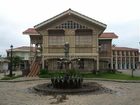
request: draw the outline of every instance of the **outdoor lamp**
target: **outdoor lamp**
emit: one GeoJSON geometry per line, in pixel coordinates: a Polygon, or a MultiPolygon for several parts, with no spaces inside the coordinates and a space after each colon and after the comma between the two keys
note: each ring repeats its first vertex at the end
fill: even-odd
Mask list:
{"type": "Polygon", "coordinates": [[[10,72],[9,76],[12,77],[12,73],[13,69],[12,71],[13,66],[12,68],[13,64],[13,59],[12,61],[13,57],[13,45],[10,46],[11,50],[11,54],[10,65],[11,63],[10,68],[10,72]]]}

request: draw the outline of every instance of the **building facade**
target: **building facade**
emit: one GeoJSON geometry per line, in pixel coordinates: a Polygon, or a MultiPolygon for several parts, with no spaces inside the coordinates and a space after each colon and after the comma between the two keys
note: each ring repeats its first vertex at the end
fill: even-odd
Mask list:
{"type": "Polygon", "coordinates": [[[103,33],[106,28],[106,24],[100,22],[96,20],[90,18],[77,12],[70,9],[66,11],[53,17],[41,23],[34,26],[34,28],[29,28],[22,33],[30,36],[30,47],[35,46],[36,50],[40,50],[40,54],[38,53],[32,54],[32,50],[31,48],[30,56],[32,56],[32,62],[34,61],[35,63],[36,59],[40,60],[40,62],[42,66],[42,68],[46,68],[49,70],[56,70],[65,69],[65,64],[60,64],[61,60],[65,60],[64,47],[65,43],[69,43],[69,53],[68,58],[71,62],[70,63],[70,68],[79,69],[82,71],[89,71],[105,69],[116,69],[118,68],[114,68],[114,55],[112,55],[112,43],[112,39],[117,38],[119,37],[114,33],[103,33]]]}
{"type": "Polygon", "coordinates": [[[31,44],[40,45],[42,49],[42,68],[44,68],[46,64],[49,70],[56,70],[60,69],[59,66],[58,61],[65,58],[64,55],[64,45],[67,41],[69,44],[69,57],[68,59],[72,61],[71,63],[71,67],[76,69],[81,68],[81,69],[89,71],[95,69],[95,70],[99,70],[99,43],[98,37],[102,34],[106,27],[106,25],[100,22],[90,18],[70,9],[50,19],[39,24],[34,27],[34,33],[30,33],[30,29],[27,30],[22,33],[25,34],[29,34],[31,39],[31,44]],[[78,64],[78,59],[80,60],[79,62],[78,64]]]}

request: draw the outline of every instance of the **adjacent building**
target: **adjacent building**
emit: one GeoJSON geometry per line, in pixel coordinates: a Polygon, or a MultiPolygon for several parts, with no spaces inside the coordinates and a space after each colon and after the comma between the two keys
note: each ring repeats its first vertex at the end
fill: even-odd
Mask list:
{"type": "Polygon", "coordinates": [[[115,70],[121,69],[125,70],[126,69],[138,69],[139,59],[139,50],[138,49],[123,47],[114,47],[113,45],[112,49],[113,63],[113,69],[117,69],[115,70]]]}
{"type": "Polygon", "coordinates": [[[8,66],[9,60],[5,58],[0,56],[0,73],[3,72],[5,72],[5,74],[8,70],[8,66]]]}
{"type": "MultiPolygon", "coordinates": [[[[12,51],[12,56],[15,57],[17,56],[21,58],[19,59],[23,60],[20,62],[19,69],[22,70],[27,69],[29,65],[28,66],[30,59],[31,55],[30,57],[31,54],[29,53],[34,53],[35,50],[36,49],[29,46],[23,46],[21,47],[13,48],[12,51]]],[[[7,49],[9,50],[6,50],[7,54],[7,57],[11,57],[11,49],[7,49]]]]}

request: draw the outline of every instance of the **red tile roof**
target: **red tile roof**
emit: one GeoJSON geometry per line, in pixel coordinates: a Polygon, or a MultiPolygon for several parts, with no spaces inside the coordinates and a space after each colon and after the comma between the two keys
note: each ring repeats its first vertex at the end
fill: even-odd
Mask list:
{"type": "Polygon", "coordinates": [[[138,51],[138,49],[134,48],[122,47],[112,47],[112,50],[116,50],[125,51],[133,51],[131,50],[135,51],[138,51]]]}
{"type": "Polygon", "coordinates": [[[115,33],[111,32],[104,32],[106,33],[102,33],[99,37],[101,39],[110,39],[111,37],[111,39],[115,38],[119,38],[118,37],[115,33]]]}
{"type": "Polygon", "coordinates": [[[33,28],[29,28],[22,33],[24,34],[35,35],[39,35],[39,33],[33,28]]]}
{"type": "MultiPolygon", "coordinates": [[[[101,39],[109,39],[118,38],[118,37],[115,33],[111,32],[104,32],[106,33],[102,33],[99,37],[101,39]]],[[[39,33],[33,28],[29,28],[23,32],[23,34],[34,35],[39,35],[39,33]]]]}

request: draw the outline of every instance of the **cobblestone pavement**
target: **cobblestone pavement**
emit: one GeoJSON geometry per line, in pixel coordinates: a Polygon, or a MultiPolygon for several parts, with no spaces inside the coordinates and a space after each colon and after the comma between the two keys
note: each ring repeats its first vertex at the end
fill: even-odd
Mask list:
{"type": "MultiPolygon", "coordinates": [[[[140,89],[140,83],[123,83],[104,81],[96,81],[106,87],[116,91],[115,93],[108,93],[98,94],[94,93],[73,95],[67,95],[67,99],[60,103],[57,104],[62,105],[140,105],[140,93],[139,95],[140,89]]],[[[34,81],[18,82],[13,83],[5,82],[0,82],[0,105],[50,105],[55,103],[56,101],[56,99],[51,96],[47,95],[49,96],[40,95],[33,93],[30,91],[29,90],[34,86],[38,84],[40,84],[48,82],[50,80],[38,80],[34,81]]],[[[87,80],[90,81],[94,81],[92,80],[87,80]]]]}

